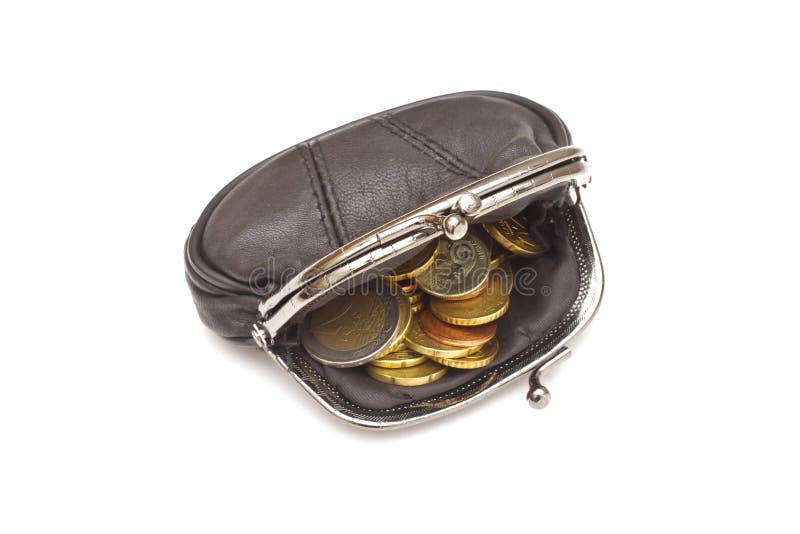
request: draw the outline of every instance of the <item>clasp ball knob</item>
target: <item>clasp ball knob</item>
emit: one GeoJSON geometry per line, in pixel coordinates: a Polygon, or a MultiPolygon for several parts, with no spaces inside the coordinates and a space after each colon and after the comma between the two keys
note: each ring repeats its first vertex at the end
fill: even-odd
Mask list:
{"type": "Polygon", "coordinates": [[[530,406],[535,409],[543,409],[549,404],[550,398],[550,392],[545,386],[538,384],[532,384],[527,395],[527,399],[530,406]]]}
{"type": "Polygon", "coordinates": [[[457,211],[466,216],[471,216],[476,214],[480,210],[482,203],[480,197],[473,193],[467,193],[458,198],[455,206],[457,211]]]}
{"type": "Polygon", "coordinates": [[[469,224],[467,220],[460,214],[453,213],[446,216],[442,221],[442,228],[446,237],[451,240],[459,240],[465,237],[467,233],[469,224]]]}

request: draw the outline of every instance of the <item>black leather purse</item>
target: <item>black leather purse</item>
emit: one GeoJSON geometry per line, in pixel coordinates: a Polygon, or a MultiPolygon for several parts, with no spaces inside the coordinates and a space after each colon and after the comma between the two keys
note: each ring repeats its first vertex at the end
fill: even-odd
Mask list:
{"type": "Polygon", "coordinates": [[[202,322],[223,337],[260,346],[326,409],[346,421],[370,427],[391,427],[417,422],[457,409],[530,371],[529,400],[534,407],[546,406],[550,393],[538,381],[540,370],[568,355],[567,341],[588,323],[600,303],[603,285],[601,263],[579,192],[590,181],[584,153],[571,145],[570,133],[555,112],[522,97],[496,92],[467,92],[436,97],[367,117],[305,141],[265,160],[238,176],[212,199],[189,234],[185,251],[186,276],[202,322]],[[500,220],[522,212],[531,228],[548,246],[547,252],[532,258],[514,257],[513,264],[529,273],[525,291],[513,290],[509,312],[498,321],[497,333],[501,351],[489,367],[449,374],[436,382],[416,387],[384,384],[371,379],[361,368],[330,368],[311,358],[297,341],[300,319],[325,301],[336,288],[357,279],[373,269],[401,261],[434,238],[460,238],[466,225],[500,220]]]}

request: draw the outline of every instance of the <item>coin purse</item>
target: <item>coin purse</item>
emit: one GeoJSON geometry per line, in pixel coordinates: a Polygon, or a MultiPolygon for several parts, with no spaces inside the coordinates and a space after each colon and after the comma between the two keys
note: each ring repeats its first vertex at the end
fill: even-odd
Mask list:
{"type": "Polygon", "coordinates": [[[584,152],[572,146],[570,132],[555,112],[522,97],[498,92],[466,92],[432,98],[366,117],[291,147],[250,168],[224,187],[209,203],[190,232],[185,249],[185,273],[200,319],[219,336],[261,348],[324,408],[346,422],[376,428],[403,426],[449,413],[487,395],[515,379],[529,374],[528,401],[536,408],[547,404],[550,392],[538,381],[542,370],[570,354],[567,342],[590,321],[600,302],[603,286],[602,266],[580,193],[591,180],[584,152]],[[449,373],[433,383],[412,387],[374,381],[363,369],[330,367],[309,356],[300,340],[303,318],[345,287],[359,283],[374,270],[401,263],[436,239],[460,240],[467,229],[520,215],[547,250],[534,257],[511,257],[515,275],[507,313],[497,321],[496,338],[500,347],[496,358],[486,367],[449,373]]]}

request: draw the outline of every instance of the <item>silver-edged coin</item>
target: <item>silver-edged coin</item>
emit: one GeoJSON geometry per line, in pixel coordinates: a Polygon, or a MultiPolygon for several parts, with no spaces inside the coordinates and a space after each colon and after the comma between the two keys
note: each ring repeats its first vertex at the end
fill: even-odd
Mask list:
{"type": "Polygon", "coordinates": [[[364,364],[393,350],[396,342],[404,336],[411,319],[411,306],[407,297],[379,283],[371,283],[332,300],[307,315],[302,325],[301,343],[311,357],[323,364],[335,367],[351,367],[364,364]]]}

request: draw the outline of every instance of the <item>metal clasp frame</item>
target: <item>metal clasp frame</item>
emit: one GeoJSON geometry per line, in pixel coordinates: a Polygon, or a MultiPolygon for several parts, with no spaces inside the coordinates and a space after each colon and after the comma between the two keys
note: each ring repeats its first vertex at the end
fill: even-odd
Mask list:
{"type": "Polygon", "coordinates": [[[273,343],[280,330],[302,312],[308,309],[336,287],[407,252],[442,235],[452,240],[463,239],[471,222],[487,217],[498,209],[525,198],[531,197],[566,183],[583,186],[591,180],[584,152],[576,147],[564,147],[522,161],[477,181],[418,209],[352,241],[327,255],[299,273],[274,294],[260,303],[258,310],[258,319],[251,330],[258,345],[268,346],[273,343]]]}

